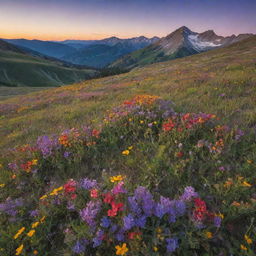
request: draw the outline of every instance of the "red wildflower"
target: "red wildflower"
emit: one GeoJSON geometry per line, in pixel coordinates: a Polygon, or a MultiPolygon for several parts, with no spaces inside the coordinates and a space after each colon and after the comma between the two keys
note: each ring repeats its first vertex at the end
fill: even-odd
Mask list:
{"type": "Polygon", "coordinates": [[[177,152],[176,155],[177,157],[181,158],[184,154],[184,153],[180,151],[181,152],[177,152]]]}
{"type": "Polygon", "coordinates": [[[193,212],[193,216],[196,221],[203,221],[208,214],[209,214],[206,207],[206,203],[202,200],[199,198],[195,198],[194,200],[195,208],[193,212]]]}
{"type": "Polygon", "coordinates": [[[99,138],[100,133],[101,132],[95,129],[93,129],[92,132],[92,136],[98,138],[99,138]]]}
{"type": "Polygon", "coordinates": [[[132,232],[128,233],[128,239],[132,239],[139,238],[140,237],[142,233],[140,232],[132,232]]]}
{"type": "Polygon", "coordinates": [[[97,189],[94,189],[90,190],[90,196],[93,198],[97,198],[98,196],[98,190],[97,189]]]}
{"type": "Polygon", "coordinates": [[[114,197],[111,193],[107,192],[109,193],[103,194],[103,196],[104,200],[103,198],[104,203],[112,204],[111,203],[113,202],[114,198],[114,197]]]}
{"type": "Polygon", "coordinates": [[[163,122],[163,127],[162,127],[164,131],[170,131],[175,127],[175,123],[170,119],[168,119],[168,122],[167,120],[164,124],[163,122]]]}
{"type": "Polygon", "coordinates": [[[68,181],[64,186],[64,190],[66,194],[73,193],[76,191],[76,181],[75,181],[72,179],[68,181]]]}

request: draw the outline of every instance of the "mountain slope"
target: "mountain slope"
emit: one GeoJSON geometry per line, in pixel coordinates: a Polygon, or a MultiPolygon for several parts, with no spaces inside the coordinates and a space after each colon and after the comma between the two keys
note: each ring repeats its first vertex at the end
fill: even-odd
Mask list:
{"type": "Polygon", "coordinates": [[[45,59],[37,57],[33,57],[12,45],[2,41],[0,41],[0,85],[11,86],[57,86],[65,84],[72,83],[87,79],[94,75],[96,71],[88,69],[78,69],[70,67],[64,67],[63,63],[55,61],[49,59],[45,59]]]}
{"type": "Polygon", "coordinates": [[[61,59],[61,57],[67,54],[69,54],[76,51],[73,47],[59,43],[46,41],[37,40],[17,39],[3,39],[7,42],[17,46],[24,47],[28,48],[32,50],[40,53],[44,55],[61,59]]]}
{"type": "Polygon", "coordinates": [[[38,135],[47,134],[56,134],[66,128],[78,127],[88,123],[94,124],[104,116],[107,110],[138,94],[148,94],[157,95],[174,102],[176,107],[187,112],[200,112],[212,113],[222,118],[229,124],[238,124],[243,127],[256,127],[256,111],[255,107],[256,97],[255,87],[256,83],[255,69],[256,47],[256,36],[250,38],[226,47],[187,57],[165,62],[157,63],[119,75],[85,81],[78,84],[51,89],[23,96],[15,97],[2,101],[0,105],[0,112],[4,118],[0,119],[0,125],[3,129],[0,149],[4,150],[13,146],[26,143],[25,134],[30,134],[30,141],[36,139],[38,135]]]}
{"type": "Polygon", "coordinates": [[[139,66],[169,60],[186,56],[210,50],[219,47],[223,47],[242,40],[252,36],[251,34],[246,34],[237,36],[225,37],[218,36],[211,30],[202,33],[198,33],[191,31],[188,27],[183,26],[165,37],[143,49],[134,52],[128,55],[121,58],[109,66],[123,68],[125,67],[129,69],[139,66]]]}

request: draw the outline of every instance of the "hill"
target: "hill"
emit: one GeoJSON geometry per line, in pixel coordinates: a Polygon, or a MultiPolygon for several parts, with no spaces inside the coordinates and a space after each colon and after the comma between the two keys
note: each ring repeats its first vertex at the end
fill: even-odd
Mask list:
{"type": "Polygon", "coordinates": [[[41,86],[47,87],[48,86],[60,86],[60,85],[72,83],[87,79],[93,76],[97,73],[95,70],[89,69],[79,69],[68,65],[60,61],[51,59],[46,57],[38,57],[32,56],[23,50],[5,42],[0,41],[0,85],[11,86],[32,86],[36,87],[41,86]]]}
{"type": "Polygon", "coordinates": [[[224,118],[227,122],[253,128],[256,122],[255,103],[255,76],[256,36],[229,46],[184,58],[155,64],[120,75],[87,81],[76,84],[55,89],[51,89],[29,95],[17,97],[8,100],[2,101],[0,110],[3,117],[0,121],[3,130],[2,149],[11,147],[17,144],[26,143],[27,139],[24,135],[28,134],[31,141],[43,132],[49,134],[66,127],[72,127],[81,125],[87,120],[95,121],[102,117],[106,110],[126,99],[136,94],[145,93],[155,94],[174,101],[177,107],[181,107],[187,111],[197,112],[201,111],[214,113],[224,118]]]}
{"type": "Polygon", "coordinates": [[[121,58],[109,66],[113,67],[117,67],[130,69],[139,66],[143,66],[149,64],[173,59],[187,56],[206,51],[219,47],[223,47],[247,38],[253,35],[251,34],[242,34],[237,36],[233,35],[229,37],[218,36],[211,30],[202,33],[198,33],[191,31],[188,27],[183,26],[170,34],[145,48],[141,49],[121,58]]]}
{"type": "Polygon", "coordinates": [[[76,51],[76,49],[70,46],[55,42],[37,40],[19,39],[3,39],[7,42],[11,44],[15,45],[19,47],[24,47],[40,53],[44,55],[60,59],[65,55],[76,51]]]}

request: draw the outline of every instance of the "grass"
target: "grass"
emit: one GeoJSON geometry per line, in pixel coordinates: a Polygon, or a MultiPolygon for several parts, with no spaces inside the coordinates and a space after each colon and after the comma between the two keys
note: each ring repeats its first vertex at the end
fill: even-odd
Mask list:
{"type": "Polygon", "coordinates": [[[256,120],[255,102],[256,98],[255,86],[256,82],[255,73],[255,37],[226,48],[215,50],[185,58],[151,65],[144,68],[136,69],[128,73],[115,76],[96,79],[58,88],[51,89],[5,100],[1,104],[1,118],[0,123],[3,135],[0,147],[3,151],[12,147],[33,141],[40,135],[56,133],[66,128],[78,127],[86,123],[95,123],[102,118],[106,111],[124,100],[137,94],[151,93],[173,101],[177,108],[190,112],[208,112],[216,114],[226,122],[235,125],[240,125],[246,128],[255,126],[256,120]]]}
{"type": "Polygon", "coordinates": [[[7,86],[16,86],[46,87],[50,87],[59,86],[64,84],[68,84],[87,79],[95,75],[96,71],[88,69],[77,69],[73,68],[65,67],[56,62],[47,60],[37,57],[33,57],[25,54],[14,52],[8,51],[4,51],[0,50],[0,84],[7,86]]]}

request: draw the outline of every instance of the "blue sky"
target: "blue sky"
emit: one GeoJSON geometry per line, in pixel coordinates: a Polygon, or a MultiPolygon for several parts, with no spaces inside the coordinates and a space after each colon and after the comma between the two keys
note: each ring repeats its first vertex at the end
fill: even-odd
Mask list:
{"type": "Polygon", "coordinates": [[[0,37],[5,38],[35,38],[48,40],[77,39],[97,39],[112,36],[117,36],[124,38],[143,35],[148,36],[164,36],[181,26],[185,25],[195,31],[201,32],[210,29],[214,29],[217,34],[223,35],[227,35],[243,33],[256,33],[256,0],[0,0],[0,37]]]}

